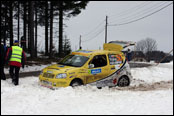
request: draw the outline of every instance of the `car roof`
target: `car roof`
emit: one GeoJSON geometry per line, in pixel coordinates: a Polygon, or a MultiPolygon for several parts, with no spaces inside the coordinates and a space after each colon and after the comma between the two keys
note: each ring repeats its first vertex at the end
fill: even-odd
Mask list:
{"type": "Polygon", "coordinates": [[[123,53],[119,51],[115,51],[101,50],[80,50],[72,52],[73,55],[78,55],[89,56],[95,54],[95,55],[106,54],[110,53],[113,54],[111,53],[117,54],[121,54],[123,53]]]}

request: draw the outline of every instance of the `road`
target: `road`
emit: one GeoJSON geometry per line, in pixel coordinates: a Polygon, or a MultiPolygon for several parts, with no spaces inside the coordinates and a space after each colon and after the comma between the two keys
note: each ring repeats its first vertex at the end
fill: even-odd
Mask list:
{"type": "MultiPolygon", "coordinates": [[[[131,62],[129,64],[131,69],[132,68],[137,68],[144,67],[153,66],[151,64],[143,63],[137,63],[131,62]]],[[[39,76],[40,72],[41,71],[34,71],[30,72],[26,72],[20,73],[20,78],[31,76],[39,76]]],[[[10,75],[8,74],[6,74],[6,78],[10,78],[10,75]]]]}
{"type": "MultiPolygon", "coordinates": [[[[31,76],[39,76],[40,72],[41,71],[33,71],[31,72],[24,72],[19,74],[20,79],[21,78],[31,76]]],[[[6,77],[7,79],[11,77],[10,76],[9,74],[6,74],[6,77]]]]}

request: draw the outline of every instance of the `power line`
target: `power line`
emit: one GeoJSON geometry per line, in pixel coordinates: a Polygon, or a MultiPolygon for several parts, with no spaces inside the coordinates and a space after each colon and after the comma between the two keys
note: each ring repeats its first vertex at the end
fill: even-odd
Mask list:
{"type": "MultiPolygon", "coordinates": [[[[98,36],[101,32],[100,30],[99,33],[95,31],[97,31],[97,27],[98,29],[105,20],[102,20],[102,22],[98,24],[95,28],[86,34],[82,35],[80,35],[79,47],[80,45],[81,47],[81,43],[84,42],[89,41],[93,39],[98,36]],[[95,35],[95,36],[90,39],[86,40],[82,40],[81,38],[85,36],[85,38],[91,35],[95,35]],[[96,33],[97,33],[98,34],[96,34],[96,33]]],[[[103,27],[102,30],[103,32],[103,27]]]]}
{"type": "Polygon", "coordinates": [[[103,32],[105,28],[102,28],[95,36],[91,38],[86,40],[82,40],[82,42],[86,42],[91,40],[94,39],[103,32]]]}
{"type": "Polygon", "coordinates": [[[117,14],[109,16],[112,18],[115,17],[120,17],[131,13],[132,12],[137,11],[137,10],[142,8],[148,5],[149,4],[150,4],[154,1],[149,2],[145,1],[147,2],[144,2],[132,8],[126,10],[117,14]]]}
{"type": "MultiPolygon", "coordinates": [[[[97,27],[98,29],[101,25],[102,27],[102,23],[103,25],[105,20],[102,21],[102,22],[97,25],[94,29],[89,32],[85,34],[82,34],[82,37],[86,36],[85,37],[91,36],[95,34],[96,34],[92,39],[84,40],[82,40],[82,42],[86,41],[91,40],[95,37],[96,37],[97,34],[98,36],[98,32],[96,35],[97,27]]],[[[146,2],[144,2],[139,5],[133,8],[137,8],[143,5],[143,6],[146,5],[146,2]]],[[[100,34],[101,31],[99,31],[99,34],[100,34]]],[[[149,4],[149,3],[148,2],[148,4],[149,4]]],[[[125,11],[124,10],[124,12],[125,12],[125,11]]],[[[114,14],[114,16],[115,16],[115,15],[114,14]]],[[[102,30],[103,30],[103,29],[102,28],[102,30]]]]}
{"type": "MultiPolygon", "coordinates": [[[[158,3],[152,6],[153,7],[148,7],[142,11],[140,10],[136,10],[139,12],[133,12],[133,14],[129,13],[131,14],[129,17],[129,15],[126,17],[120,19],[121,22],[126,22],[130,20],[135,19],[139,17],[141,17],[141,15],[149,14],[150,12],[154,12],[152,11],[166,4],[167,3],[169,2],[167,2],[163,3],[165,2],[161,2],[159,3],[158,3]],[[161,3],[162,3],[162,4],[161,5],[161,3]],[[127,19],[127,20],[126,21],[126,19],[127,19]]],[[[109,23],[115,22],[116,21],[113,21],[109,23]]],[[[117,22],[119,22],[118,20],[117,22]]]]}
{"type": "MultiPolygon", "coordinates": [[[[144,7],[145,5],[144,6],[140,8],[135,11],[130,12],[132,11],[130,10],[129,14],[124,16],[124,15],[121,17],[116,18],[114,21],[110,21],[110,23],[118,22],[116,23],[124,22],[125,20],[129,20],[128,21],[132,19],[132,16],[134,18],[135,16],[135,19],[137,15],[138,17],[141,16],[142,13],[144,16],[144,12],[149,11],[149,9],[151,13],[151,9],[157,6],[158,6],[159,3],[158,3],[154,5],[153,4],[152,2],[151,4],[148,4],[148,7],[146,3],[146,7],[144,7]]],[[[161,5],[161,2],[160,3],[161,5]]]]}
{"type": "Polygon", "coordinates": [[[103,26],[101,25],[105,23],[102,23],[106,20],[102,20],[102,22],[100,23],[93,29],[89,32],[85,34],[81,35],[83,36],[87,36],[86,37],[90,35],[91,35],[91,32],[93,35],[93,32],[94,34],[98,27],[99,28],[101,26],[103,26]]]}
{"type": "Polygon", "coordinates": [[[169,4],[167,3],[169,2],[166,2],[161,4],[158,5],[158,4],[152,7],[148,8],[147,9],[145,12],[141,13],[138,15],[139,14],[136,15],[132,18],[124,22],[128,22],[127,21],[135,19],[146,15],[147,14],[149,14],[161,8],[167,4],[165,3],[169,4]]]}
{"type": "MultiPolygon", "coordinates": [[[[135,19],[136,17],[133,17],[133,20],[131,20],[129,19],[127,22],[115,24],[107,25],[110,26],[117,26],[129,24],[140,20],[150,16],[158,12],[171,5],[172,3],[173,5],[173,2],[169,4],[164,6],[164,7],[161,8],[151,13],[150,14],[148,10],[153,10],[159,7],[158,5],[157,7],[157,4],[154,6],[147,9],[145,9],[145,13],[142,14],[144,14],[148,13],[148,14],[139,18],[137,17],[137,19],[135,19]]],[[[90,38],[91,39],[83,40],[82,41],[82,42],[86,42],[91,40],[94,39],[104,31],[104,29],[103,27],[100,31],[96,32],[94,31],[97,30],[97,27],[98,29],[105,20],[104,20],[100,23],[98,23],[100,24],[96,26],[93,30],[88,33],[83,35],[84,36],[88,36],[92,34],[90,33],[95,33],[95,36],[90,38]]],[[[150,3],[152,2],[147,2],[149,3],[144,3],[139,5],[136,7],[134,7],[134,9],[137,8],[136,9],[141,6],[141,8],[146,6],[150,3]]],[[[162,5],[160,2],[160,6],[164,5],[164,2],[162,5]]],[[[143,13],[141,12],[143,11],[139,12],[138,13],[143,13]]],[[[137,16],[137,14],[135,15],[133,16],[137,16]]],[[[138,14],[138,16],[141,16],[139,14],[138,14]]],[[[129,15],[128,19],[130,17],[129,15]]],[[[128,11],[127,13],[129,13],[128,11]]],[[[130,18],[132,19],[132,17],[130,18]]],[[[165,3],[166,5],[166,2],[165,3]]]]}
{"type": "Polygon", "coordinates": [[[117,24],[113,24],[107,26],[119,26],[129,24],[140,20],[150,16],[164,9],[173,4],[173,2],[163,7],[158,10],[144,16],[134,20],[123,23],[117,24]]]}

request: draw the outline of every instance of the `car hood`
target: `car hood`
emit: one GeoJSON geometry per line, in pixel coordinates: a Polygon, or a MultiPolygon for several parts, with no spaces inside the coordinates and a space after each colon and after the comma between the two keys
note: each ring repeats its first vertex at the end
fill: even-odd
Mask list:
{"type": "Polygon", "coordinates": [[[76,69],[77,67],[68,66],[64,65],[56,64],[55,65],[51,65],[51,66],[45,68],[44,71],[45,72],[46,71],[50,73],[65,73],[69,71],[70,70],[76,69]]]}

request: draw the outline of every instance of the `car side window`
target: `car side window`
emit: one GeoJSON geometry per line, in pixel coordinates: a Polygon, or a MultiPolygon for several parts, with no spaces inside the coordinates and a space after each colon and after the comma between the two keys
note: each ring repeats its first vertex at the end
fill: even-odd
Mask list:
{"type": "Polygon", "coordinates": [[[94,56],[94,57],[89,64],[94,64],[94,68],[106,66],[107,64],[107,60],[106,55],[96,55],[98,56],[94,56]]]}
{"type": "Polygon", "coordinates": [[[110,54],[108,55],[109,59],[110,65],[115,65],[123,63],[123,61],[122,57],[118,54],[110,54]]]}

